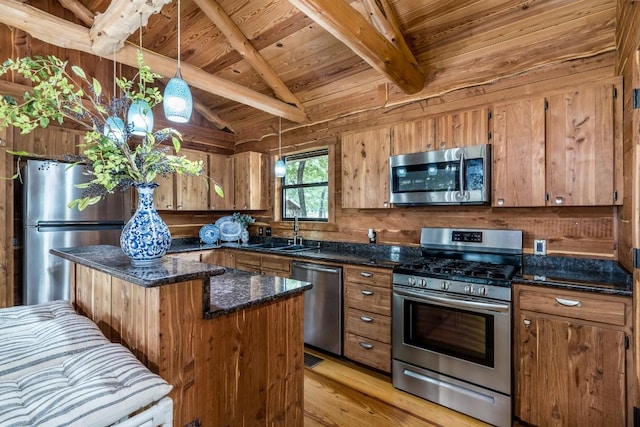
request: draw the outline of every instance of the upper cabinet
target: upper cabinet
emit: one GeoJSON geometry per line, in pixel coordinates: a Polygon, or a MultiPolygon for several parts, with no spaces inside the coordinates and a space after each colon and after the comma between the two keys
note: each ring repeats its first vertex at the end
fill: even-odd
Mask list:
{"type": "Polygon", "coordinates": [[[483,107],[454,112],[396,125],[392,129],[392,154],[394,155],[479,145],[488,143],[489,127],[489,108],[483,107]]]}
{"type": "Polygon", "coordinates": [[[265,183],[262,176],[266,168],[265,160],[265,155],[257,152],[243,152],[233,156],[234,182],[234,203],[235,209],[242,210],[262,210],[267,209],[267,201],[265,183]]]}
{"type": "MultiPolygon", "coordinates": [[[[201,176],[176,175],[176,193],[175,197],[177,210],[207,210],[209,206],[209,192],[207,180],[201,176]]],[[[202,161],[204,165],[204,172],[205,174],[209,171],[208,162],[208,154],[203,152],[187,150],[181,150],[180,153],[192,161],[202,161]]]]}
{"type": "Polygon", "coordinates": [[[621,145],[619,139],[621,115],[615,113],[620,101],[613,96],[616,91],[621,92],[613,83],[583,87],[550,96],[494,105],[493,178],[493,206],[571,206],[612,205],[621,202],[621,167],[617,165],[621,158],[621,145]]]}
{"type": "Polygon", "coordinates": [[[342,208],[389,208],[389,156],[391,155],[390,128],[386,127],[373,130],[342,134],[342,208]]]}
{"type": "Polygon", "coordinates": [[[209,175],[212,180],[209,186],[209,210],[220,210],[225,211],[234,209],[234,175],[233,158],[225,155],[209,154],[209,175]],[[215,189],[214,180],[222,189],[225,195],[222,197],[216,193],[215,189]]]}

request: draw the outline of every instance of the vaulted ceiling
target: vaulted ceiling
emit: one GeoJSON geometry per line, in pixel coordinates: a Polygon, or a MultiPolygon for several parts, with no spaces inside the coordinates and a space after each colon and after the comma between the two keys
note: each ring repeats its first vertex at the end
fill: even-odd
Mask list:
{"type": "MultiPolygon", "coordinates": [[[[491,82],[551,63],[592,56],[615,49],[616,0],[233,0],[181,0],[181,53],[183,78],[191,85],[199,114],[218,128],[231,133],[238,143],[259,139],[277,130],[278,116],[283,118],[283,126],[292,127],[324,122],[356,112],[393,106],[491,82]]],[[[146,62],[156,71],[168,77],[175,73],[177,56],[177,0],[84,0],[34,1],[0,0],[0,22],[22,30],[47,43],[112,58],[115,45],[117,61],[135,66],[135,51],[139,43],[140,12],[143,20],[142,39],[146,62]]]]}

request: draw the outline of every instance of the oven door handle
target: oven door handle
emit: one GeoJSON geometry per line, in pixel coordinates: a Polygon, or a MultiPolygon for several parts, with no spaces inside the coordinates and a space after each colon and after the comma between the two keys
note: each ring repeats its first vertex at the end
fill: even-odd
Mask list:
{"type": "Polygon", "coordinates": [[[430,295],[414,293],[395,289],[394,293],[398,295],[413,298],[419,300],[423,300],[435,302],[441,305],[457,308],[464,308],[481,309],[502,312],[508,312],[510,309],[510,305],[506,304],[502,304],[488,303],[473,301],[446,298],[430,295]]]}

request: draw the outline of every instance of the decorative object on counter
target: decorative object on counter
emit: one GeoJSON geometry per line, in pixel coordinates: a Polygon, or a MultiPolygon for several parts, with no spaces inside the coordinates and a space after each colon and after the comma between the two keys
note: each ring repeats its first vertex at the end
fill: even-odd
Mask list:
{"type": "MultiPolygon", "coordinates": [[[[6,60],[0,67],[0,76],[10,72],[19,74],[33,83],[33,91],[20,99],[9,96],[0,97],[0,129],[12,126],[19,128],[22,134],[29,133],[38,127],[47,127],[52,120],[60,123],[71,120],[86,129],[80,151],[82,155],[65,155],[60,157],[75,164],[82,164],[91,180],[77,187],[84,189],[82,196],[67,204],[71,208],[76,207],[81,210],[100,201],[106,194],[126,190],[132,186],[146,184],[140,188],[148,188],[159,175],[182,174],[196,176],[203,176],[203,161],[192,161],[179,154],[183,136],[173,128],[165,128],[151,133],[151,129],[140,138],[135,138],[132,125],[120,127],[131,110],[141,103],[146,103],[148,110],[162,101],[162,95],[153,84],[160,75],[153,73],[144,63],[140,49],[138,55],[139,71],[135,79],[115,78],[120,95],[107,98],[99,81],[86,75],[82,68],[72,65],[68,71],[68,63],[54,56],[38,56],[6,60]],[[176,154],[171,154],[172,147],[176,154]]],[[[120,242],[128,242],[122,251],[130,251],[133,246],[145,248],[144,253],[151,252],[153,261],[164,252],[153,243],[152,248],[148,248],[150,236],[134,233],[133,237],[141,237],[141,241],[135,244],[130,241],[131,236],[124,237],[120,242]]],[[[43,156],[23,151],[7,151],[16,156],[44,158],[43,156]]],[[[222,188],[213,181],[216,192],[223,198],[222,188]]],[[[139,255],[135,255],[135,262],[140,263],[139,255]]],[[[160,218],[157,213],[147,218],[160,218]]],[[[162,243],[167,237],[162,232],[162,243]]]]}
{"type": "Polygon", "coordinates": [[[151,266],[159,263],[171,245],[171,235],[169,229],[156,210],[153,203],[153,193],[158,184],[154,183],[134,183],[138,196],[138,205],[134,214],[126,224],[121,234],[120,243],[122,250],[131,260],[131,264],[136,267],[151,266]]]}
{"type": "Polygon", "coordinates": [[[255,219],[250,216],[251,215],[243,214],[236,212],[232,214],[233,220],[237,223],[241,224],[242,228],[241,235],[241,239],[242,243],[248,243],[249,239],[248,225],[249,225],[255,222],[255,219]]]}
{"type": "Polygon", "coordinates": [[[199,235],[201,241],[206,244],[212,244],[216,242],[220,237],[220,229],[214,224],[207,224],[202,226],[200,230],[199,235]]]}
{"type": "Polygon", "coordinates": [[[214,224],[220,229],[220,240],[227,242],[238,241],[241,237],[242,229],[242,225],[234,220],[233,216],[225,216],[218,219],[214,224]]]}

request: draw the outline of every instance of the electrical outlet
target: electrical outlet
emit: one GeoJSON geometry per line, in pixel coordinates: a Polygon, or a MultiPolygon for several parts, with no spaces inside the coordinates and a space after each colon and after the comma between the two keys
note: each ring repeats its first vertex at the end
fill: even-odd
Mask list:
{"type": "Polygon", "coordinates": [[[264,230],[262,226],[260,226],[258,230],[258,234],[259,236],[263,236],[263,234],[264,230]]]}
{"type": "Polygon", "coordinates": [[[546,255],[546,240],[534,240],[534,255],[546,255]]]}
{"type": "Polygon", "coordinates": [[[272,231],[271,227],[266,227],[265,234],[266,232],[266,236],[270,236],[272,235],[272,231]]]}

